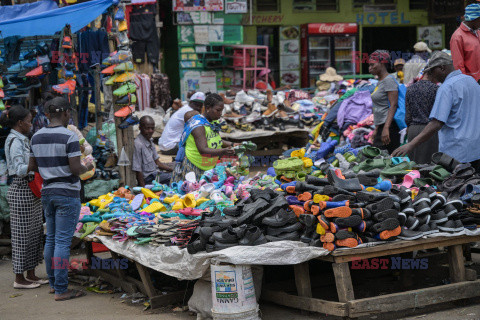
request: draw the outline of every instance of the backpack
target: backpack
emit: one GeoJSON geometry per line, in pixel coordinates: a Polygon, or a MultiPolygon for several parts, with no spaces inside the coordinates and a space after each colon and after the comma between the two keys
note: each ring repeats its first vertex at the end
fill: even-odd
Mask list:
{"type": "Polygon", "coordinates": [[[405,102],[405,98],[407,89],[405,85],[400,83],[392,76],[397,84],[398,86],[398,100],[396,114],[395,112],[394,119],[395,121],[400,130],[404,130],[407,126],[405,120],[406,111],[405,102]]]}

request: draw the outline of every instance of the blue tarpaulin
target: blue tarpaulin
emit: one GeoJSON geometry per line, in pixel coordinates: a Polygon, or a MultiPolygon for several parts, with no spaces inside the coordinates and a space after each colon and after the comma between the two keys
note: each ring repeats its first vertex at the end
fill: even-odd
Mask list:
{"type": "MultiPolygon", "coordinates": [[[[0,34],[2,37],[17,36],[25,37],[29,36],[52,35],[61,30],[66,24],[70,24],[73,33],[77,32],[91,22],[100,15],[113,4],[119,2],[116,0],[94,0],[86,2],[41,12],[34,10],[32,14],[24,13],[19,17],[7,20],[0,14],[0,34]]],[[[18,7],[16,6],[8,6],[11,7],[18,7]]]]}
{"type": "Polygon", "coordinates": [[[16,5],[0,6],[0,21],[7,21],[9,20],[32,15],[55,9],[59,8],[58,7],[56,2],[49,0],[41,1],[30,3],[16,5]]]}

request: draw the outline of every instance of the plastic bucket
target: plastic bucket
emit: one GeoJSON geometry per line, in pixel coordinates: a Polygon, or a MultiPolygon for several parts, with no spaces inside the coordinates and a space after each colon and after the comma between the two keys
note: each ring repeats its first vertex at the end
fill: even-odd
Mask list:
{"type": "MultiPolygon", "coordinates": [[[[250,319],[245,317],[245,313],[250,313],[254,314],[258,309],[258,305],[256,300],[255,291],[252,274],[250,266],[244,265],[215,265],[211,264],[212,299],[213,305],[212,311],[213,315],[218,315],[213,319],[250,319]]],[[[258,312],[257,317],[252,319],[258,319],[258,312]]]]}
{"type": "Polygon", "coordinates": [[[258,308],[255,309],[250,311],[249,311],[238,313],[232,313],[228,314],[222,313],[217,313],[212,310],[212,314],[213,320],[229,320],[233,319],[244,320],[260,320],[260,318],[258,315],[258,308]]]}

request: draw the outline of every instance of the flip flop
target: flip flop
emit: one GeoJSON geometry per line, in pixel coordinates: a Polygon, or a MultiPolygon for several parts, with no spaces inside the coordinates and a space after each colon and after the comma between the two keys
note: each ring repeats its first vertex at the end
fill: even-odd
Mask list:
{"type": "MultiPolygon", "coordinates": [[[[415,179],[421,178],[420,177],[420,172],[416,170],[414,170],[405,175],[402,185],[403,186],[407,188],[410,188],[414,183],[415,179]]],[[[392,159],[393,161],[393,158],[392,159]]]]}
{"type": "Polygon", "coordinates": [[[144,194],[143,193],[139,193],[141,194],[136,195],[133,200],[132,200],[130,204],[132,208],[133,211],[135,211],[139,209],[140,208],[144,198],[144,194]]]}
{"type": "Polygon", "coordinates": [[[69,295],[63,298],[55,298],[55,301],[62,301],[69,300],[81,297],[86,295],[86,293],[82,291],[71,289],[67,291],[69,294],[69,295]]]}
{"type": "Polygon", "coordinates": [[[409,157],[392,157],[391,160],[393,165],[397,165],[403,162],[410,162],[410,161],[409,157]]]}
{"type": "Polygon", "coordinates": [[[430,173],[429,175],[436,180],[441,182],[443,181],[451,175],[443,166],[437,165],[430,173]]]}

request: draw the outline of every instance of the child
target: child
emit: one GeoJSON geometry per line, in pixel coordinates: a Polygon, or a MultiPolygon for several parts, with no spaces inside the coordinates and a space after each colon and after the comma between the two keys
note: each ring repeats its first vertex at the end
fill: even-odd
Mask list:
{"type": "Polygon", "coordinates": [[[158,170],[163,170],[159,174],[159,179],[156,180],[162,184],[168,184],[171,178],[171,173],[172,169],[166,165],[160,162],[154,143],[152,141],[152,137],[155,127],[155,123],[152,117],[148,116],[143,116],[140,120],[140,126],[139,124],[140,133],[135,140],[134,145],[133,164],[132,169],[136,174],[138,185],[143,187],[148,184],[151,184],[157,177],[158,170]]]}

